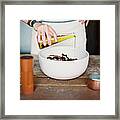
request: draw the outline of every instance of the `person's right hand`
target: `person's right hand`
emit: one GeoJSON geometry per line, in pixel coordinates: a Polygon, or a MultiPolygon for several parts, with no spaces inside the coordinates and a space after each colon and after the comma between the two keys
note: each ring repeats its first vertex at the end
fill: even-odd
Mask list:
{"type": "Polygon", "coordinates": [[[36,36],[39,43],[41,39],[43,41],[43,45],[46,46],[46,40],[48,40],[48,45],[51,45],[51,37],[54,37],[55,42],[57,42],[57,35],[54,29],[50,26],[46,24],[36,23],[33,25],[34,28],[37,32],[37,36],[36,36]],[[39,36],[42,35],[42,38],[39,36]]]}

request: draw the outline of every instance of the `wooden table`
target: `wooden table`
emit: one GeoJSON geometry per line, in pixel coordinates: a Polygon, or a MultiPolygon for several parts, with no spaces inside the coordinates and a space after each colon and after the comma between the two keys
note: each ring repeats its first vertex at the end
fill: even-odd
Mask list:
{"type": "Polygon", "coordinates": [[[79,77],[75,79],[69,80],[57,80],[50,78],[43,73],[41,72],[38,59],[38,56],[34,56],[34,65],[33,69],[34,75],[34,82],[35,88],[34,93],[33,95],[25,96],[21,93],[20,98],[22,100],[99,100],[100,98],[100,91],[95,91],[88,88],[86,84],[87,80],[89,80],[89,74],[93,73],[94,72],[100,72],[100,56],[96,55],[90,55],[89,64],[87,69],[84,74],[79,77]]]}

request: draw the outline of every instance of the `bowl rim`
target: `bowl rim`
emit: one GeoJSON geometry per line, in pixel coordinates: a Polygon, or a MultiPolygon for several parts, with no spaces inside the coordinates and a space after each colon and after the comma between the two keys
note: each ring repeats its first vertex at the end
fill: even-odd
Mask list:
{"type": "MultiPolygon", "coordinates": [[[[84,51],[87,55],[84,57],[83,58],[71,61],[63,61],[51,60],[44,57],[40,54],[41,50],[40,52],[39,50],[39,57],[45,60],[51,61],[52,63],[52,61],[55,62],[60,62],[61,63],[66,62],[64,63],[69,62],[75,62],[80,61],[87,58],[88,56],[89,58],[89,54],[87,50],[84,50],[84,51]]],[[[73,47],[67,46],[56,46],[53,48],[58,47],[65,47],[68,48],[66,47],[71,48],[75,49],[73,47]]]]}

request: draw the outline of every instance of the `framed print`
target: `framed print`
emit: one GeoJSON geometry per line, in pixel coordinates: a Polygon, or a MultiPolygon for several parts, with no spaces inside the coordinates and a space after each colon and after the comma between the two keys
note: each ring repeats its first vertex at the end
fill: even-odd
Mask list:
{"type": "Polygon", "coordinates": [[[1,16],[1,55],[1,118],[6,119],[59,119],[99,119],[119,119],[119,67],[118,69],[119,61],[119,1],[52,1],[17,1],[13,2],[3,1],[1,4],[2,9],[1,16]]]}

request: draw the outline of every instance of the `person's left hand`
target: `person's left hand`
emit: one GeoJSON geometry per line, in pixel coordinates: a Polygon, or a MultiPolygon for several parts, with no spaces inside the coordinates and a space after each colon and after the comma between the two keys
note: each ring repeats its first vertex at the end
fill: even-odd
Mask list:
{"type": "Polygon", "coordinates": [[[88,26],[89,20],[80,20],[78,21],[82,24],[85,24],[86,28],[88,26]]]}

